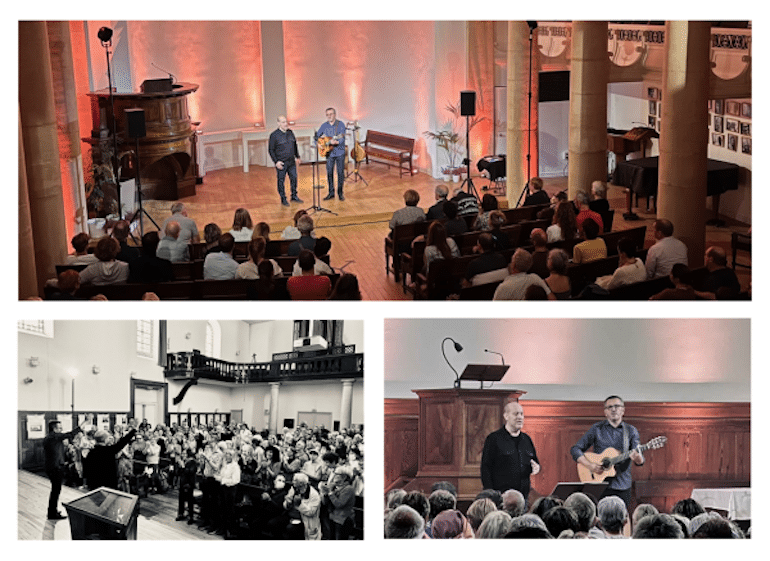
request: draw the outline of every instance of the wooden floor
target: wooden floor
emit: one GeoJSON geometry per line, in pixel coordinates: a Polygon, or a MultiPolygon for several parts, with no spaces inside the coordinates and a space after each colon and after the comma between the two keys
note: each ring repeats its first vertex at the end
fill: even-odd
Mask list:
{"type": "MultiPolygon", "coordinates": [[[[434,187],[441,182],[423,173],[400,178],[397,170],[381,164],[361,164],[360,173],[369,183],[345,181],[345,202],[337,200],[321,201],[321,206],[335,213],[312,212],[318,233],[332,240],[331,263],[335,269],[356,274],[365,300],[403,300],[412,298],[402,292],[400,283],[395,282],[392,275],[385,275],[384,238],[389,229],[387,224],[393,212],[403,206],[403,192],[410,188],[420,193],[420,207],[426,209],[434,203],[434,187]]],[[[248,174],[240,168],[230,168],[207,173],[195,196],[182,199],[188,208],[188,215],[195,220],[201,233],[206,223],[215,222],[224,231],[230,230],[235,209],[242,207],[248,209],[254,222],[264,221],[269,224],[276,240],[298,209],[312,206],[313,171],[311,165],[301,165],[299,171],[299,196],[305,201],[302,205],[294,203],[289,207],[282,207],[276,189],[276,174],[272,168],[251,165],[248,174]]],[[[621,188],[610,185],[608,196],[611,207],[617,209],[612,230],[620,230],[652,224],[656,217],[652,212],[635,209],[641,220],[626,222],[622,216],[626,198],[621,188]]],[[[722,245],[730,253],[730,236],[732,231],[746,232],[747,226],[728,220],[728,226],[721,228],[707,226],[707,245],[722,245]]],[[[171,201],[145,201],[145,208],[159,225],[170,214],[171,201]]],[[[567,187],[567,177],[545,178],[545,188],[551,195],[567,187]]],[[[744,290],[748,287],[751,272],[739,268],[738,273],[744,290]]],[[[475,187],[481,195],[488,181],[474,177],[475,187]]],[[[325,167],[321,166],[323,177],[315,182],[322,185],[321,195],[326,195],[325,167]]],[[[652,232],[648,229],[647,248],[653,243],[652,232]]],[[[145,229],[153,228],[152,224],[145,220],[145,229]]]]}
{"type": "MultiPolygon", "coordinates": [[[[46,518],[47,505],[51,487],[48,478],[23,470],[18,470],[18,540],[71,540],[69,520],[51,521],[46,518]]],[[[178,497],[177,492],[172,490],[164,495],[152,495],[140,501],[140,513],[137,523],[137,540],[223,540],[220,536],[210,535],[197,529],[197,525],[189,525],[184,521],[179,522],[175,521],[178,497]]],[[[61,491],[60,503],[67,503],[80,497],[86,492],[66,486],[61,491]]],[[[65,512],[64,506],[60,506],[59,511],[65,512]]]]}

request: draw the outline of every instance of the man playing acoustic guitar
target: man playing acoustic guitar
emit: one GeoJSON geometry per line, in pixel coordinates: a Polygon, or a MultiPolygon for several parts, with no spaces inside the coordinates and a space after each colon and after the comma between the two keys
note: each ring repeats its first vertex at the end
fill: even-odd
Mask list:
{"type": "Polygon", "coordinates": [[[619,396],[610,396],[604,400],[604,412],[606,419],[593,425],[570,450],[573,458],[579,465],[577,471],[581,472],[581,466],[587,469],[590,474],[595,474],[595,481],[602,481],[614,469],[615,475],[609,479],[609,485],[603,496],[613,495],[621,498],[629,509],[632,482],[631,469],[631,461],[640,467],[645,461],[639,449],[640,445],[640,437],[636,428],[623,422],[624,408],[624,401],[619,396]],[[611,466],[601,466],[602,454],[607,449],[607,457],[627,453],[630,458],[611,466]],[[594,453],[585,453],[593,446],[594,453]],[[608,449],[614,449],[610,454],[608,449]]]}
{"type": "Polygon", "coordinates": [[[343,188],[344,181],[345,141],[346,127],[344,123],[336,120],[336,110],[330,107],[326,111],[327,121],[322,124],[318,130],[319,142],[319,148],[321,155],[326,157],[327,178],[329,191],[324,200],[335,199],[334,180],[334,172],[335,166],[337,171],[337,193],[339,200],[344,201],[343,188]]]}

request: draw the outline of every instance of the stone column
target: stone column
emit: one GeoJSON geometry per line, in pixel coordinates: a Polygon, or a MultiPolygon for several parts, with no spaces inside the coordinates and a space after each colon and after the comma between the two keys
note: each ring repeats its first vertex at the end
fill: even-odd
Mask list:
{"type": "Polygon", "coordinates": [[[63,185],[63,202],[65,210],[65,223],[67,230],[66,238],[70,239],[75,233],[87,231],[87,217],[78,109],[78,102],[69,21],[52,21],[47,23],[51,57],[55,108],[58,121],[58,135],[59,139],[61,176],[63,185]]]}
{"type": "Polygon", "coordinates": [[[61,176],[59,164],[59,151],[47,28],[46,23],[38,21],[21,21],[19,25],[19,108],[29,199],[32,230],[34,241],[37,282],[37,290],[41,293],[45,280],[55,276],[55,264],[63,262],[67,252],[67,246],[61,176]]]}
{"type": "Polygon", "coordinates": [[[607,22],[587,21],[577,21],[572,24],[572,56],[570,73],[569,160],[568,192],[571,199],[580,191],[590,192],[590,185],[595,180],[605,180],[607,175],[607,87],[610,64],[607,51],[607,22]]]}
{"type": "Polygon", "coordinates": [[[666,23],[666,54],[663,65],[661,132],[659,142],[659,170],[657,216],[671,221],[674,226],[674,236],[687,244],[690,267],[702,266],[705,249],[707,173],[707,131],[709,78],[711,73],[709,57],[710,27],[709,22],[671,21],[666,23]]]}
{"type": "Polygon", "coordinates": [[[539,50],[537,46],[537,29],[534,30],[532,40],[532,67],[530,73],[530,29],[526,21],[509,21],[508,26],[507,91],[506,166],[507,199],[510,207],[514,207],[529,179],[539,174],[538,141],[539,58],[539,50]],[[531,98],[529,94],[531,84],[531,98]]]}
{"type": "Polygon", "coordinates": [[[270,387],[270,398],[269,421],[268,430],[273,434],[278,434],[278,403],[280,383],[278,382],[269,383],[270,387]]]}
{"type": "Polygon", "coordinates": [[[340,410],[340,429],[349,428],[352,422],[352,387],[355,380],[353,379],[341,379],[342,387],[342,392],[340,410]]]}
{"type": "Polygon", "coordinates": [[[18,141],[19,145],[18,158],[18,213],[18,233],[19,237],[18,250],[18,266],[19,270],[18,279],[19,284],[18,291],[18,299],[25,299],[38,296],[36,272],[34,254],[34,241],[29,199],[28,187],[24,154],[21,122],[19,114],[18,127],[18,141]]]}

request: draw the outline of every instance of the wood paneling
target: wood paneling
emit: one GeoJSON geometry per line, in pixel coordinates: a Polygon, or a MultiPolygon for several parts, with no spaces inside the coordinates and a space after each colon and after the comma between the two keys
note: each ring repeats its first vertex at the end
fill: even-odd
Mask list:
{"type": "MultiPolygon", "coordinates": [[[[643,443],[656,436],[663,435],[669,438],[665,447],[647,452],[645,465],[633,468],[636,496],[639,501],[651,502],[660,508],[669,509],[678,500],[689,496],[692,488],[706,486],[750,486],[751,474],[750,420],[751,408],[749,403],[686,403],[636,402],[627,404],[625,419],[638,429],[643,443]]],[[[569,450],[591,425],[603,418],[602,402],[527,401],[523,402],[525,413],[525,431],[534,441],[542,467],[541,474],[532,477],[533,492],[538,495],[549,494],[559,481],[576,481],[577,473],[569,450]]],[[[415,472],[399,471],[398,466],[415,466],[416,451],[392,445],[403,437],[407,440],[417,433],[419,424],[417,400],[389,399],[385,403],[385,487],[389,487],[400,477],[414,478],[415,472]]],[[[466,409],[467,420],[478,428],[474,442],[465,442],[466,464],[479,465],[485,435],[503,425],[502,414],[496,419],[486,417],[472,406],[466,409]]],[[[481,489],[480,476],[475,486],[465,482],[465,491],[472,494],[481,489]]],[[[434,445],[433,456],[438,449],[452,450],[451,445],[434,445]]],[[[441,433],[436,430],[431,433],[435,439],[441,433]]],[[[416,481],[423,488],[426,482],[416,481]]]]}

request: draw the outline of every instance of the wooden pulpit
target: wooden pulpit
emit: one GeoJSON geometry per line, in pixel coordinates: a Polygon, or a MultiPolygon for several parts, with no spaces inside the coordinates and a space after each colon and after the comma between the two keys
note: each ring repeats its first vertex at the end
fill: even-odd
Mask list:
{"type": "Polygon", "coordinates": [[[415,480],[410,483],[410,488],[419,488],[427,491],[435,481],[449,481],[457,487],[459,500],[472,500],[482,489],[480,473],[481,457],[486,436],[504,425],[503,410],[506,402],[515,401],[526,392],[519,390],[487,389],[453,389],[413,390],[419,398],[418,445],[418,470],[415,480]]]}

